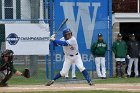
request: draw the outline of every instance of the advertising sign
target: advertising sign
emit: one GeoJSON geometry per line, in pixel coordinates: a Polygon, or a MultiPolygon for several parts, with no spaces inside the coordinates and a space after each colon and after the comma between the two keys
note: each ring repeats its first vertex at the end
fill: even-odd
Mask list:
{"type": "Polygon", "coordinates": [[[13,50],[15,55],[45,55],[49,54],[49,42],[50,44],[49,35],[50,35],[49,28],[48,24],[5,24],[5,32],[6,36],[5,34],[6,42],[6,49],[10,49],[13,50]]]}

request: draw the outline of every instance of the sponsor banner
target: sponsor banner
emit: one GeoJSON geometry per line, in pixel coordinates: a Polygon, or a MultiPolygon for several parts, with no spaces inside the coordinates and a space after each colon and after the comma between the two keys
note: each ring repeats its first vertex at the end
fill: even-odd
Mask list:
{"type": "Polygon", "coordinates": [[[50,41],[49,38],[50,34],[49,29],[49,25],[47,24],[5,24],[5,30],[6,38],[5,36],[6,40],[6,49],[10,49],[13,50],[15,55],[48,55],[49,53],[49,45],[50,41]]]}

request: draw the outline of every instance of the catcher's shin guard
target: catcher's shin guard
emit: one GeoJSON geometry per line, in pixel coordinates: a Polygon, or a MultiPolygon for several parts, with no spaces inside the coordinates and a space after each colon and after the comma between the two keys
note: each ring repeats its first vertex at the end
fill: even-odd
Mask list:
{"type": "Polygon", "coordinates": [[[12,77],[13,73],[11,71],[10,73],[6,75],[4,79],[0,82],[0,84],[6,84],[7,81],[12,77]]]}
{"type": "Polygon", "coordinates": [[[8,87],[8,84],[6,83],[0,83],[0,87],[8,87]]]}

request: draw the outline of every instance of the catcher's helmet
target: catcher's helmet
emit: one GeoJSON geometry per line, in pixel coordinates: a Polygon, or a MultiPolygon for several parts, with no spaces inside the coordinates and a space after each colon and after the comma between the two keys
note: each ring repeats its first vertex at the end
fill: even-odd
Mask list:
{"type": "Polygon", "coordinates": [[[6,55],[13,56],[14,52],[12,50],[6,49],[7,50],[3,51],[1,55],[3,56],[6,55]]]}
{"type": "Polygon", "coordinates": [[[6,50],[2,52],[1,56],[3,59],[4,56],[8,56],[9,61],[12,61],[13,60],[13,56],[14,52],[12,50],[6,49],[6,50]]]}
{"type": "Polygon", "coordinates": [[[67,33],[71,33],[72,36],[72,33],[70,29],[68,28],[67,28],[63,30],[63,37],[67,37],[66,36],[67,33]]]}

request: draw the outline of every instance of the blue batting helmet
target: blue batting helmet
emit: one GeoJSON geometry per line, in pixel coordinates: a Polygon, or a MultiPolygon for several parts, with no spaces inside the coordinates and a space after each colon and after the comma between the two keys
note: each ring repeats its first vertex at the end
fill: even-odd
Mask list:
{"type": "Polygon", "coordinates": [[[72,34],[71,30],[68,28],[67,28],[63,30],[63,37],[66,37],[66,34],[70,32],[72,34]]]}

